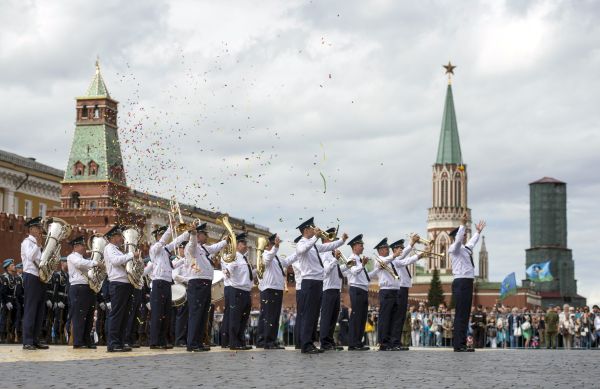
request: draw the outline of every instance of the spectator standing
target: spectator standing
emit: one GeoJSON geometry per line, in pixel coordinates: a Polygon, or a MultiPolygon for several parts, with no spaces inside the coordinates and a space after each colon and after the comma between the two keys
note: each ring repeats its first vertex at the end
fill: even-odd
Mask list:
{"type": "Polygon", "coordinates": [[[532,330],[531,318],[529,314],[527,314],[523,316],[523,321],[521,325],[522,334],[524,341],[524,348],[529,348],[532,336],[533,328],[532,330]]]}
{"type": "Polygon", "coordinates": [[[493,317],[489,317],[488,320],[486,327],[487,337],[488,340],[491,348],[497,348],[497,341],[498,329],[496,325],[495,318],[493,317]]]}
{"type": "Polygon", "coordinates": [[[516,348],[521,345],[522,331],[521,326],[522,322],[522,318],[518,312],[518,308],[513,307],[511,313],[507,318],[508,324],[508,333],[510,341],[510,348],[516,348]]]}
{"type": "Polygon", "coordinates": [[[556,349],[557,347],[557,337],[559,325],[559,316],[554,307],[550,307],[547,312],[545,316],[545,329],[546,348],[551,349],[549,348],[556,349]]]}

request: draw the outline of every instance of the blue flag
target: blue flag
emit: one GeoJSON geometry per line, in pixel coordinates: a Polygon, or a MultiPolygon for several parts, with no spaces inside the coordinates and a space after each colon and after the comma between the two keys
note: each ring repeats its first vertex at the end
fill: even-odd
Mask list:
{"type": "Polygon", "coordinates": [[[527,268],[526,273],[528,278],[533,281],[541,282],[548,281],[552,281],[553,277],[550,271],[550,261],[537,264],[533,264],[527,268]]]}
{"type": "Polygon", "coordinates": [[[516,276],[514,272],[513,272],[506,276],[502,282],[500,290],[500,299],[502,300],[507,297],[511,295],[516,294],[517,288],[516,276]]]}

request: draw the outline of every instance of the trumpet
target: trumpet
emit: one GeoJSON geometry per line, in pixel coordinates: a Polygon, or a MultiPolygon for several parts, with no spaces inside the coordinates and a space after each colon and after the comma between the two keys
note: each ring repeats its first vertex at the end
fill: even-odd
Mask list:
{"type": "Polygon", "coordinates": [[[380,268],[390,274],[394,279],[398,280],[399,278],[398,274],[395,272],[393,268],[392,269],[393,264],[391,265],[387,263],[380,259],[380,258],[375,252],[374,254],[374,259],[378,264],[380,268]]]}
{"type": "Polygon", "coordinates": [[[339,252],[339,258],[337,258],[339,266],[340,265],[344,265],[349,268],[356,265],[356,261],[352,259],[353,260],[348,260],[341,251],[337,251],[339,252]]]}
{"type": "Polygon", "coordinates": [[[170,201],[169,224],[171,228],[174,240],[178,235],[184,232],[192,230],[199,224],[200,220],[196,219],[191,223],[185,223],[183,219],[178,201],[173,196],[170,201]]]}
{"type": "Polygon", "coordinates": [[[436,253],[431,251],[416,249],[412,249],[418,254],[422,254],[427,257],[435,257],[444,258],[446,254],[442,253],[436,253]]]}
{"type": "Polygon", "coordinates": [[[412,240],[413,236],[417,236],[419,239],[417,240],[417,244],[418,243],[428,246],[432,245],[433,242],[430,240],[423,239],[420,235],[413,233],[412,232],[409,236],[410,240],[411,238],[412,240]]]}
{"type": "Polygon", "coordinates": [[[330,240],[332,241],[337,239],[337,234],[339,229],[339,225],[338,224],[335,231],[331,233],[328,233],[315,226],[311,227],[316,230],[315,233],[318,237],[324,240],[330,240]]]}

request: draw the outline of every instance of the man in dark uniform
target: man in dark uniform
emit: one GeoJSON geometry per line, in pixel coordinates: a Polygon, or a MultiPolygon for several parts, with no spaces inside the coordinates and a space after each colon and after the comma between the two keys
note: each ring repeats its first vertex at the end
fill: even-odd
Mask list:
{"type": "Polygon", "coordinates": [[[43,322],[41,332],[41,342],[47,344],[53,342],[53,336],[52,332],[54,320],[54,315],[56,304],[54,300],[55,297],[54,292],[53,283],[51,281],[43,285],[45,302],[43,309],[43,322]]]}
{"type": "Polygon", "coordinates": [[[22,273],[23,267],[23,263],[16,264],[16,270],[17,274],[15,278],[16,282],[16,288],[15,292],[16,298],[16,313],[15,326],[17,334],[17,338],[16,342],[19,343],[22,341],[22,323],[24,308],[24,297],[23,278],[22,273]]]}
{"type": "Polygon", "coordinates": [[[0,300],[1,304],[0,325],[0,342],[5,343],[12,343],[15,341],[16,333],[16,322],[17,304],[16,300],[17,278],[15,265],[13,259],[6,259],[3,263],[4,272],[0,277],[0,300]]]}
{"type": "MultiPolygon", "coordinates": [[[[141,299],[140,319],[139,338],[139,344],[142,346],[148,346],[149,337],[150,331],[150,298],[151,280],[149,275],[143,276],[143,281],[141,299]]],[[[144,260],[146,265],[151,259],[147,256],[144,260]]]]}
{"type": "Polygon", "coordinates": [[[473,340],[475,348],[483,348],[485,340],[485,334],[487,319],[486,313],[482,309],[482,305],[478,305],[476,310],[473,313],[471,319],[471,323],[473,334],[473,340]]]}
{"type": "Polygon", "coordinates": [[[60,261],[61,270],[54,272],[51,281],[53,293],[53,312],[52,335],[54,344],[66,344],[66,333],[65,331],[68,314],[68,291],[69,285],[67,259],[66,257],[62,257],[60,261]]]}
{"type": "Polygon", "coordinates": [[[98,337],[98,345],[107,345],[107,333],[108,327],[107,322],[110,300],[108,284],[109,282],[107,278],[105,278],[100,291],[96,295],[97,308],[96,315],[96,320],[95,327],[96,333],[98,337]]]}
{"type": "Polygon", "coordinates": [[[339,332],[339,337],[338,342],[343,346],[348,346],[349,322],[349,310],[346,305],[342,303],[338,321],[340,327],[339,332]]]}

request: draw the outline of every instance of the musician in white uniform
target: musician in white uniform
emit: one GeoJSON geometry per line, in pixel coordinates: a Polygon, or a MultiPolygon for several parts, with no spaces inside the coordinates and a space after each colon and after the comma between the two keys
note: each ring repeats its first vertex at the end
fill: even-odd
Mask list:
{"type": "MultiPolygon", "coordinates": [[[[292,265],[294,276],[295,285],[296,293],[296,317],[294,329],[294,337],[295,349],[300,350],[301,348],[300,334],[303,304],[301,285],[302,283],[302,276],[299,262],[295,261],[292,265]]],[[[302,239],[302,235],[301,235],[294,239],[294,243],[296,244],[302,239]]],[[[297,259],[297,253],[294,252],[293,254],[297,259]]]]}
{"type": "MultiPolygon", "coordinates": [[[[107,269],[109,285],[110,305],[111,306],[108,317],[108,329],[107,352],[121,352],[132,351],[131,347],[125,345],[125,338],[129,315],[131,309],[133,286],[129,281],[126,269],[126,264],[134,258],[134,253],[129,253],[125,254],[118,248],[124,244],[123,232],[120,226],[115,226],[105,234],[105,238],[109,241],[104,250],[104,256],[107,269]]],[[[138,251],[135,255],[140,255],[138,251]]]]}
{"type": "Polygon", "coordinates": [[[23,350],[49,349],[49,346],[40,343],[40,335],[42,324],[44,317],[44,296],[48,285],[39,280],[39,265],[41,258],[41,249],[43,246],[43,238],[42,217],[36,217],[26,222],[25,226],[28,230],[28,235],[23,241],[21,245],[21,255],[23,266],[24,305],[23,326],[23,350]]]}
{"type": "Polygon", "coordinates": [[[277,335],[279,327],[279,322],[283,298],[283,294],[287,281],[287,276],[285,270],[296,258],[296,255],[290,258],[280,259],[277,254],[281,240],[276,234],[272,234],[268,239],[268,244],[262,254],[265,267],[264,273],[259,283],[260,297],[260,314],[259,318],[257,347],[263,347],[268,350],[271,349],[285,349],[285,347],[277,344],[277,335]]]}
{"type": "Polygon", "coordinates": [[[321,258],[320,253],[334,250],[340,247],[347,239],[347,235],[343,234],[342,239],[326,244],[320,243],[316,234],[321,232],[314,225],[314,219],[312,217],[296,227],[302,232],[302,239],[296,244],[296,251],[302,275],[303,304],[302,323],[302,327],[300,332],[302,348],[301,349],[302,353],[313,354],[317,354],[323,351],[319,349],[313,344],[314,336],[314,331],[317,325],[320,311],[324,274],[324,265],[321,258]]]}
{"type": "Polygon", "coordinates": [[[455,352],[474,351],[474,349],[466,347],[467,328],[469,320],[472,301],[474,272],[473,250],[479,239],[480,235],[486,224],[485,221],[480,221],[476,226],[476,232],[468,242],[466,242],[466,233],[467,215],[465,215],[461,221],[461,225],[449,234],[453,241],[449,248],[449,252],[451,259],[452,271],[454,276],[454,280],[452,284],[452,292],[456,302],[455,311],[453,344],[455,352]]]}
{"type": "MultiPolygon", "coordinates": [[[[177,307],[173,306],[173,314],[172,323],[174,320],[174,329],[175,347],[187,347],[187,335],[189,315],[189,310],[186,291],[185,301],[177,307]]],[[[174,284],[181,284],[187,289],[189,278],[186,276],[191,272],[186,260],[183,265],[173,269],[172,273],[174,284]]],[[[187,247],[195,234],[195,230],[190,231],[190,241],[181,242],[178,247],[178,257],[185,258],[185,248],[187,247]]],[[[175,302],[178,296],[172,294],[172,301],[175,302]]]]}
{"type": "Polygon", "coordinates": [[[70,244],[73,248],[72,253],[68,255],[67,262],[69,277],[69,303],[71,307],[71,313],[73,344],[73,349],[84,348],[94,349],[97,347],[93,343],[90,335],[93,325],[96,302],[96,295],[89,285],[87,275],[88,271],[93,267],[98,265],[97,261],[88,260],[83,256],[86,252],[85,238],[82,235],[70,241],[70,244]]]}
{"type": "Polygon", "coordinates": [[[229,341],[231,350],[249,350],[253,347],[246,344],[245,335],[251,308],[251,299],[250,292],[254,284],[254,272],[248,260],[247,255],[248,250],[246,233],[241,233],[236,236],[237,243],[236,260],[227,264],[227,269],[232,289],[229,304],[229,341]]]}
{"type": "Polygon", "coordinates": [[[226,247],[227,242],[226,238],[212,245],[205,245],[208,239],[207,224],[204,223],[196,227],[195,232],[191,234],[189,242],[185,249],[185,276],[187,280],[187,294],[188,314],[187,337],[187,351],[195,352],[210,351],[210,346],[202,343],[204,329],[208,321],[211,302],[212,281],[214,277],[214,264],[212,256],[226,247]]]}
{"type": "MultiPolygon", "coordinates": [[[[324,275],[322,301],[320,319],[320,345],[322,350],[343,350],[343,347],[337,345],[334,339],[334,332],[340,309],[340,295],[344,277],[349,270],[346,265],[339,265],[336,255],[339,255],[339,251],[334,250],[325,252],[321,257],[324,265],[324,275]]],[[[325,231],[328,234],[336,234],[337,228],[331,228],[325,231]]],[[[322,242],[326,244],[333,241],[323,237],[322,242]]]]}
{"type": "Polygon", "coordinates": [[[352,254],[348,259],[355,262],[350,269],[349,282],[350,286],[349,291],[352,312],[351,313],[349,323],[349,344],[348,351],[365,351],[370,349],[369,346],[364,345],[363,341],[368,311],[368,287],[371,280],[365,267],[368,262],[368,257],[360,258],[364,250],[363,235],[359,234],[347,243],[352,248],[352,254]]]}
{"type": "Polygon", "coordinates": [[[150,248],[149,252],[152,269],[152,287],[150,299],[151,309],[150,339],[149,341],[150,349],[165,349],[174,347],[168,342],[172,316],[172,297],[171,286],[173,279],[172,274],[172,270],[184,264],[186,258],[178,258],[171,262],[171,256],[176,254],[175,252],[176,248],[181,242],[189,240],[189,232],[185,232],[179,235],[176,239],[172,239],[172,234],[171,227],[163,226],[156,229],[152,232],[155,237],[156,241],[150,248]]]}

